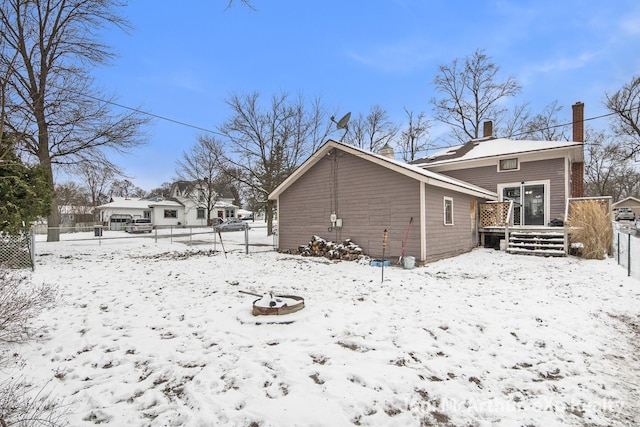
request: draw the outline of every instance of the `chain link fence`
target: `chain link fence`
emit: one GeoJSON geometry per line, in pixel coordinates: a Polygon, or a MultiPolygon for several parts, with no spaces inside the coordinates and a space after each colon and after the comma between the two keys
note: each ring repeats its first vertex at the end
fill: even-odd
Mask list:
{"type": "Polygon", "coordinates": [[[632,226],[625,226],[621,227],[614,227],[613,246],[613,254],[618,264],[627,270],[627,275],[640,280],[640,235],[632,226]]]}
{"type": "Polygon", "coordinates": [[[0,267],[12,269],[24,269],[29,268],[33,270],[35,266],[34,257],[34,248],[35,238],[34,233],[32,231],[14,235],[0,233],[0,267]]]}

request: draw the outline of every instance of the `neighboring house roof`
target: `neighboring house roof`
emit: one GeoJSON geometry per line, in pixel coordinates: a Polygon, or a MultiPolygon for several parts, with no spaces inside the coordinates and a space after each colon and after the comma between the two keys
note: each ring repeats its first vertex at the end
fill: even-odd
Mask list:
{"type": "Polygon", "coordinates": [[[170,199],[153,200],[138,198],[112,197],[110,202],[97,207],[97,209],[148,209],[157,206],[179,207],[183,205],[177,201],[170,199]]]}
{"type": "Polygon", "coordinates": [[[269,195],[269,199],[275,199],[309,169],[326,155],[331,149],[336,148],[359,157],[417,180],[434,186],[452,189],[459,192],[497,201],[497,194],[480,187],[434,172],[423,169],[415,165],[408,164],[377,154],[366,151],[356,147],[332,140],[329,140],[321,147],[299,167],[282,183],[269,195]]]}
{"type": "Polygon", "coordinates": [[[512,140],[504,138],[483,138],[469,141],[465,144],[450,147],[420,159],[416,160],[410,163],[417,166],[425,167],[485,159],[495,158],[513,155],[529,154],[545,152],[549,152],[552,150],[560,150],[569,151],[571,160],[579,162],[583,161],[583,142],[555,141],[512,140]]]}
{"type": "Polygon", "coordinates": [[[617,202],[612,204],[612,208],[615,208],[620,205],[624,205],[635,204],[640,205],[640,199],[633,197],[628,197],[626,198],[621,200],[617,202]]]}

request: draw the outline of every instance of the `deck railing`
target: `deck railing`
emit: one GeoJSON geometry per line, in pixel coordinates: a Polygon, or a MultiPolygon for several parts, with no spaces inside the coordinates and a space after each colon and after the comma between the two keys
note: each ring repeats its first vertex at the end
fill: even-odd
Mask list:
{"type": "Polygon", "coordinates": [[[495,227],[508,227],[513,225],[513,201],[504,201],[502,202],[489,202],[480,204],[480,228],[495,227]]]}

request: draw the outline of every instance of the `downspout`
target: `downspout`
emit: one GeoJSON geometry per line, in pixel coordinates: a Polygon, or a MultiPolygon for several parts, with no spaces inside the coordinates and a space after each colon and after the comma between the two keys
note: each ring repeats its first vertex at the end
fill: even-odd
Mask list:
{"type": "Polygon", "coordinates": [[[421,261],[426,262],[427,258],[427,252],[426,219],[426,182],[420,182],[420,237],[420,257],[421,261]]]}

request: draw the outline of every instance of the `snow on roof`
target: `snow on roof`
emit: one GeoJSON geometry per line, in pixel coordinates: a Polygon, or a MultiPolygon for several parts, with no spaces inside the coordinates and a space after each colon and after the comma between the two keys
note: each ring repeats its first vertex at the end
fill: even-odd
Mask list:
{"type": "Polygon", "coordinates": [[[359,157],[373,161],[378,164],[414,178],[428,183],[432,185],[444,187],[453,187],[462,192],[490,199],[497,199],[497,194],[488,190],[442,174],[424,169],[415,165],[409,164],[378,154],[367,151],[356,147],[332,140],[329,140],[321,147],[269,195],[269,199],[274,199],[298,178],[302,174],[328,152],[331,148],[335,147],[359,157]]]}
{"type": "Polygon", "coordinates": [[[545,141],[523,140],[514,140],[503,138],[491,139],[472,140],[465,144],[450,147],[413,162],[414,165],[423,166],[432,166],[437,164],[441,164],[516,154],[519,154],[574,147],[582,149],[583,143],[579,142],[565,141],[545,141]]]}
{"type": "Polygon", "coordinates": [[[110,202],[96,207],[99,209],[115,209],[119,208],[138,209],[147,209],[156,206],[182,206],[180,203],[173,200],[165,199],[157,201],[153,201],[148,199],[140,198],[112,197],[110,202]]]}

